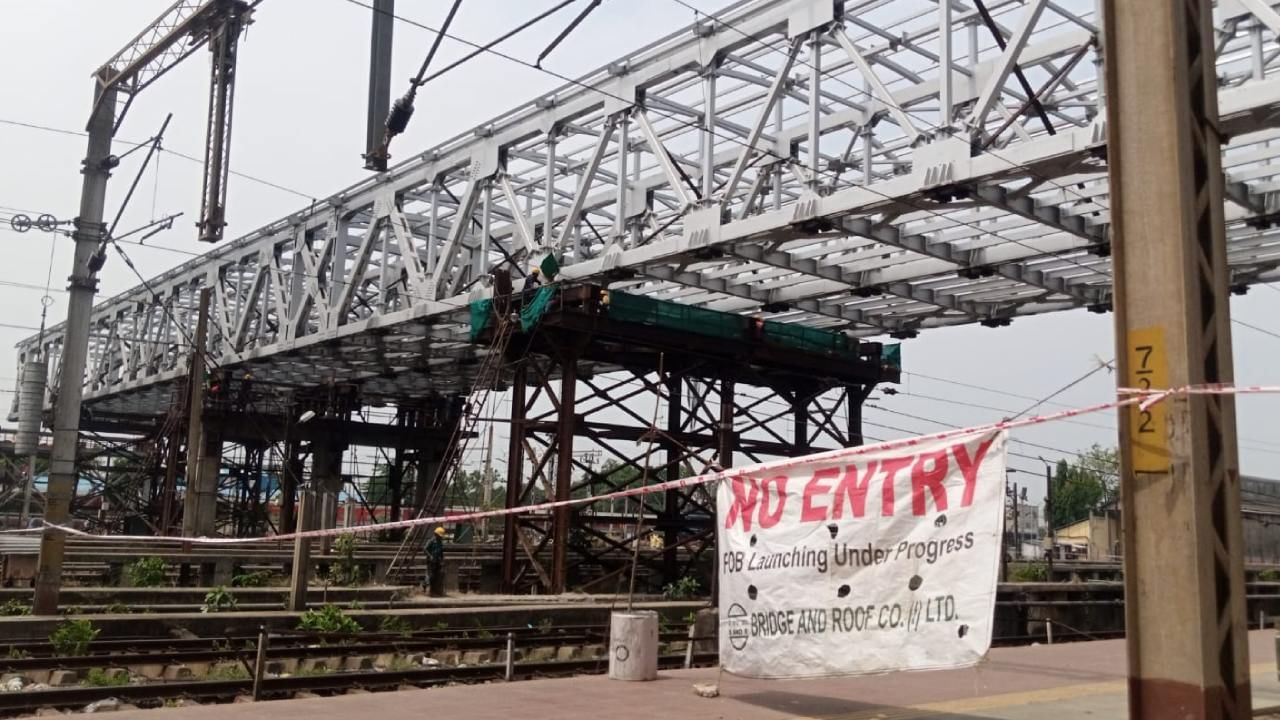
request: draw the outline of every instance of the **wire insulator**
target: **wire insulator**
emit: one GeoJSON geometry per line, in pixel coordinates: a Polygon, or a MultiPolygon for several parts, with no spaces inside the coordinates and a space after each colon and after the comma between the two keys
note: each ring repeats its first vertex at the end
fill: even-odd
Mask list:
{"type": "Polygon", "coordinates": [[[386,126],[388,137],[400,134],[405,130],[414,111],[413,98],[410,93],[394,101],[386,121],[386,126]]]}

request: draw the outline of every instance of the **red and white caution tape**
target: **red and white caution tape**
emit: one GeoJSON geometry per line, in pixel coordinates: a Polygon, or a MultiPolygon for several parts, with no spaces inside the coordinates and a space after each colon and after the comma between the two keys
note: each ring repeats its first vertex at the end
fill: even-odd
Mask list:
{"type": "Polygon", "coordinates": [[[347,534],[360,535],[432,524],[451,523],[521,514],[536,513],[619,498],[633,497],[719,482],[731,478],[756,476],[801,464],[839,460],[867,453],[917,445],[927,441],[956,438],[997,430],[1010,430],[1133,405],[1146,408],[1172,395],[1189,394],[1280,393],[1280,386],[1240,386],[1214,384],[1163,390],[1119,389],[1120,400],[1040,415],[939,432],[922,436],[887,440],[873,444],[833,450],[797,458],[788,458],[588,497],[545,502],[532,505],[443,516],[425,517],[350,527],[298,532],[251,538],[229,538],[213,537],[179,538],[136,535],[96,535],[66,526],[46,523],[42,528],[3,531],[15,534],[41,533],[45,530],[59,531],[73,536],[115,541],[120,540],[139,542],[168,543],[176,542],[209,545],[236,545],[307,538],[321,538],[347,534]]]}
{"type": "Polygon", "coordinates": [[[1140,398],[1139,407],[1144,410],[1148,409],[1169,397],[1177,395],[1210,395],[1233,394],[1269,394],[1280,393],[1280,386],[1264,385],[1254,385],[1240,386],[1223,383],[1212,383],[1190,386],[1184,386],[1176,388],[1164,389],[1119,388],[1117,393],[1122,396],[1136,396],[1140,398]]]}

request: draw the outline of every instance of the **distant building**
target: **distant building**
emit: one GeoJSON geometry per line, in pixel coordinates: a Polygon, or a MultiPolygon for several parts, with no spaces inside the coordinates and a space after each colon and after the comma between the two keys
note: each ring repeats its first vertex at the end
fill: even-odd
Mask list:
{"type": "MultiPolygon", "coordinates": [[[[1269,565],[1280,565],[1280,480],[1241,475],[1241,512],[1244,541],[1244,560],[1246,564],[1269,565]]],[[[1122,557],[1120,502],[1116,501],[1114,505],[1091,513],[1089,517],[1054,529],[1057,557],[1069,559],[1098,560],[1116,560],[1122,557]]]]}

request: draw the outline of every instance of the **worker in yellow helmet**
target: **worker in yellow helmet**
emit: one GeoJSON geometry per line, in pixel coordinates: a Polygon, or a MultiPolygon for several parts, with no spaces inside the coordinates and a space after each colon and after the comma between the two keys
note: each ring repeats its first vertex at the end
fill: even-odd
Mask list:
{"type": "Polygon", "coordinates": [[[427,582],[431,597],[444,597],[444,574],[443,569],[445,528],[437,525],[431,538],[426,547],[427,561],[427,582]]]}

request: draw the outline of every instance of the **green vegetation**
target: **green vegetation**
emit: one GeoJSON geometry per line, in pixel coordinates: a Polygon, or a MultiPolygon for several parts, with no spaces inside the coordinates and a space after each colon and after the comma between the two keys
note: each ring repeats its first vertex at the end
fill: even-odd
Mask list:
{"type": "Polygon", "coordinates": [[[23,616],[30,615],[31,611],[31,606],[16,598],[13,598],[0,605],[0,616],[23,616]]]}
{"type": "Polygon", "coordinates": [[[362,628],[357,621],[346,614],[340,607],[331,604],[327,604],[316,610],[309,610],[300,618],[297,629],[311,632],[341,634],[352,634],[360,632],[362,628]]]}
{"type": "Polygon", "coordinates": [[[1008,574],[1008,582],[1044,582],[1048,580],[1048,569],[1046,564],[1041,562],[1030,562],[1023,565],[1010,568],[1008,574]]]}
{"type": "Polygon", "coordinates": [[[1096,444],[1079,455],[1075,463],[1059,461],[1053,479],[1053,501],[1050,510],[1050,529],[1058,528],[1088,518],[1091,513],[1102,509],[1116,496],[1118,489],[1118,451],[1114,448],[1104,448],[1096,444]]]}
{"type": "Polygon", "coordinates": [[[230,611],[235,609],[237,604],[236,598],[222,586],[217,586],[206,594],[201,609],[201,613],[209,613],[230,611]]]}
{"type": "Polygon", "coordinates": [[[110,614],[129,614],[132,612],[130,606],[122,602],[117,601],[113,603],[105,608],[105,613],[110,614]]]}
{"type": "Polygon", "coordinates": [[[56,627],[49,637],[50,643],[58,656],[78,656],[85,655],[91,642],[95,639],[100,632],[88,619],[65,620],[56,627]]]}
{"type": "Polygon", "coordinates": [[[82,684],[93,687],[115,687],[129,684],[130,679],[127,672],[119,673],[115,673],[99,668],[90,668],[86,675],[82,684]]]}
{"type": "Polygon", "coordinates": [[[135,587],[157,587],[165,584],[167,577],[167,564],[162,558],[156,557],[141,558],[126,566],[126,574],[130,584],[135,587]]]}
{"type": "Polygon", "coordinates": [[[339,557],[329,569],[329,580],[336,584],[354,586],[362,582],[362,573],[355,560],[356,541],[354,535],[348,533],[341,535],[335,539],[333,546],[334,551],[339,557]]]}
{"type": "Polygon", "coordinates": [[[332,669],[327,667],[314,667],[312,668],[299,668],[293,675],[297,677],[306,677],[328,675],[336,672],[332,669]]]}
{"type": "Polygon", "coordinates": [[[30,653],[27,651],[16,647],[12,645],[10,645],[8,650],[7,657],[11,659],[21,659],[29,657],[30,653]]]}
{"type": "Polygon", "coordinates": [[[271,572],[264,570],[249,572],[244,572],[236,574],[232,577],[232,586],[241,588],[262,587],[268,586],[271,582],[273,577],[271,572]]]}
{"type": "Polygon", "coordinates": [[[545,617],[538,624],[538,628],[539,632],[546,634],[550,633],[555,625],[551,617],[545,617]]]}
{"type": "Polygon", "coordinates": [[[1258,580],[1264,582],[1275,582],[1280,581],[1280,570],[1273,569],[1262,570],[1258,575],[1258,580]]]}
{"type": "Polygon", "coordinates": [[[395,633],[405,637],[412,635],[412,630],[408,623],[398,616],[392,615],[387,615],[382,617],[379,626],[379,631],[387,633],[395,633]]]}
{"type": "Polygon", "coordinates": [[[696,598],[700,590],[700,584],[696,578],[689,576],[684,576],[675,582],[666,585],[663,590],[663,595],[666,600],[686,600],[696,598]]]}

